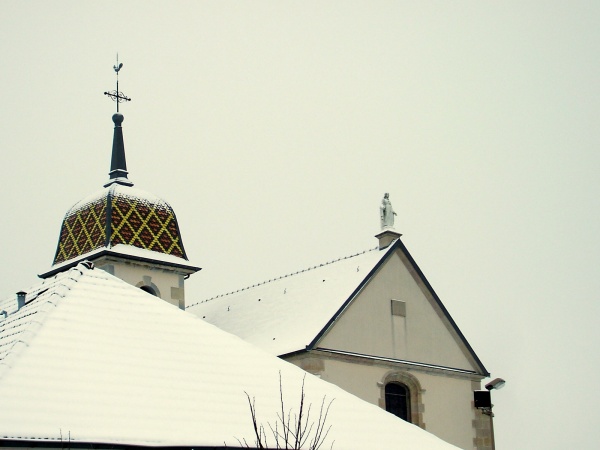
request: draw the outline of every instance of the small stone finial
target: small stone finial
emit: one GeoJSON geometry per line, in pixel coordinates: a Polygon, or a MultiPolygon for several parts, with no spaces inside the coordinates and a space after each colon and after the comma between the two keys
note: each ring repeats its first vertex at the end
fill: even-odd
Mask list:
{"type": "Polygon", "coordinates": [[[116,126],[121,126],[123,121],[124,121],[124,117],[123,114],[119,113],[115,113],[112,117],[113,122],[115,125],[116,126]]]}
{"type": "Polygon", "coordinates": [[[380,206],[380,213],[381,229],[383,230],[389,228],[394,228],[394,216],[398,215],[394,211],[391,203],[389,199],[389,193],[385,193],[380,206]]]}

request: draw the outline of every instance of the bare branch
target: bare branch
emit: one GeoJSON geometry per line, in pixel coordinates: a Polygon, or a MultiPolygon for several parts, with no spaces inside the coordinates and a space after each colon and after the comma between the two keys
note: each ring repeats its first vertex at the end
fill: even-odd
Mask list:
{"type": "MultiPolygon", "coordinates": [[[[317,421],[311,419],[312,404],[305,405],[305,375],[302,381],[298,413],[294,413],[292,407],[286,413],[283,390],[281,371],[279,375],[280,399],[280,410],[276,415],[277,419],[273,424],[267,421],[267,425],[270,430],[275,442],[276,449],[289,449],[297,450],[301,449],[314,450],[319,450],[326,440],[328,436],[332,426],[326,427],[327,417],[333,401],[329,401],[326,406],[326,395],[322,400],[317,421]],[[308,447],[304,446],[308,443],[308,447]]],[[[265,449],[269,447],[267,442],[266,427],[258,422],[256,414],[255,397],[250,398],[249,394],[245,392],[248,401],[256,439],[256,448],[265,449]]],[[[245,438],[243,442],[237,439],[241,447],[250,448],[245,438]]],[[[330,448],[334,448],[332,443],[330,448]]]]}
{"type": "MultiPolygon", "coordinates": [[[[249,394],[245,392],[248,402],[251,413],[254,431],[255,432],[257,448],[262,449],[266,448],[263,445],[261,437],[261,433],[258,427],[257,421],[256,419],[255,400],[253,397],[251,401],[249,394]]],[[[260,428],[262,429],[262,424],[260,428]]],[[[266,446],[266,441],[265,444],[266,446]]]]}
{"type": "Polygon", "coordinates": [[[311,449],[318,450],[324,442],[328,435],[331,428],[331,424],[327,429],[324,435],[323,434],[329,411],[334,399],[329,402],[326,409],[324,413],[323,413],[326,397],[324,397],[321,405],[317,427],[314,438],[311,442],[311,449]]]}

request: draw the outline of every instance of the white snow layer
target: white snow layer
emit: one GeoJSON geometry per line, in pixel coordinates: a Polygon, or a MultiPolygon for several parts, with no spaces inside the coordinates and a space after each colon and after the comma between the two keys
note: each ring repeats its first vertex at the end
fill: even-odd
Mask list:
{"type": "Polygon", "coordinates": [[[323,398],[334,399],[327,421],[332,427],[325,447],[335,440],[334,449],[450,449],[455,447],[420,429],[231,335],[98,269],[90,270],[81,265],[46,281],[28,296],[28,303],[18,311],[0,317],[0,438],[7,439],[63,441],[161,446],[238,446],[237,438],[253,443],[253,430],[245,392],[255,397],[259,423],[275,422],[275,414],[280,410],[279,373],[282,379],[286,408],[297,409],[302,380],[305,376],[306,404],[312,404],[311,419],[316,417],[323,398]]]}
{"type": "Polygon", "coordinates": [[[96,191],[79,201],[70,208],[66,215],[67,216],[76,212],[99,200],[107,197],[109,191],[116,197],[125,197],[133,200],[145,202],[155,205],[157,205],[162,208],[171,210],[172,209],[168,203],[163,199],[146,191],[130,186],[125,186],[117,184],[113,184],[96,191]]]}
{"type": "Polygon", "coordinates": [[[245,289],[188,306],[188,311],[228,332],[234,334],[274,355],[280,355],[305,349],[349,298],[361,283],[393,247],[381,251],[376,249],[321,265],[245,289]]]}

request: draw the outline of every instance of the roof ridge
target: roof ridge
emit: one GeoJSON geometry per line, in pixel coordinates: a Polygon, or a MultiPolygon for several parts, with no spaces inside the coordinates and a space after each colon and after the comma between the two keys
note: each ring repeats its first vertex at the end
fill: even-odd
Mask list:
{"type": "Polygon", "coordinates": [[[379,249],[379,247],[375,247],[363,251],[346,256],[313,266],[308,267],[308,268],[277,277],[233,291],[211,297],[189,305],[184,308],[187,309],[197,305],[205,303],[227,296],[273,282],[281,279],[286,278],[316,269],[325,266],[344,260],[359,256],[368,252],[374,251],[379,249]]]}
{"type": "MultiPolygon", "coordinates": [[[[16,359],[35,337],[50,313],[67,294],[83,275],[86,270],[92,270],[81,263],[65,272],[61,280],[55,279],[51,281],[58,281],[54,286],[50,286],[45,289],[37,289],[31,294],[32,298],[27,301],[27,297],[24,305],[19,309],[13,312],[0,322],[0,339],[15,336],[14,342],[7,344],[11,347],[5,352],[5,356],[0,359],[0,380],[13,365],[16,359]],[[46,294],[45,299],[41,301],[37,309],[25,309],[43,294],[46,294]],[[37,315],[21,326],[20,322],[23,318],[32,316],[37,315]],[[24,328],[11,333],[6,332],[20,326],[24,328]],[[5,334],[1,333],[3,330],[5,334]]],[[[45,281],[39,286],[42,287],[47,282],[45,281]]]]}

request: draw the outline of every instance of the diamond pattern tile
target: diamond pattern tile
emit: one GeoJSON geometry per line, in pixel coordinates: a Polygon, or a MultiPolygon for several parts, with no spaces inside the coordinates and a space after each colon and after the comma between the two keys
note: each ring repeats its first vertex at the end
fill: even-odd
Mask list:
{"type": "Polygon", "coordinates": [[[170,206],[164,202],[154,202],[146,198],[140,198],[117,192],[111,187],[101,197],[77,207],[68,212],[63,222],[54,264],[59,264],[101,247],[123,244],[171,255],[186,259],[174,212],[170,206]],[[110,237],[106,236],[106,220],[110,220],[110,237]],[[107,206],[110,198],[110,217],[107,217],[107,206]]]}

